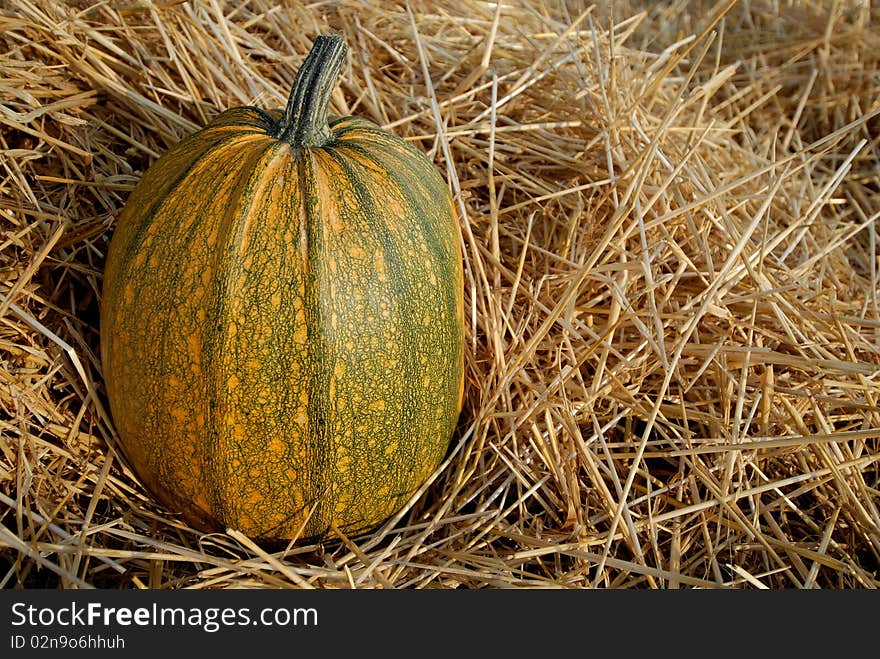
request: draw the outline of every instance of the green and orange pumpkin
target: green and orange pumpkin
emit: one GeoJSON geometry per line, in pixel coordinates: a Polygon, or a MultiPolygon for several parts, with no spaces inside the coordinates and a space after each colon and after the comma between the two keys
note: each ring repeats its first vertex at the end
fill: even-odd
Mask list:
{"type": "Polygon", "coordinates": [[[349,534],[369,530],[399,510],[443,459],[461,408],[463,381],[462,265],[457,223],[448,187],[433,164],[415,147],[361,117],[327,118],[330,95],[345,59],[345,43],[336,35],[318,38],[295,79],[286,109],[270,112],[248,107],[224,111],[201,130],[172,147],[149,168],[131,194],[120,217],[108,251],[101,307],[101,347],[104,377],[112,416],[126,457],[146,486],[164,503],[202,530],[233,528],[258,538],[324,537],[335,527],[349,534]]]}

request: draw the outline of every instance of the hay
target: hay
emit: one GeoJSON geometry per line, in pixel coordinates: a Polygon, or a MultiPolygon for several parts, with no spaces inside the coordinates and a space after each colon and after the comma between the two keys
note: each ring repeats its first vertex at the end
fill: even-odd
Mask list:
{"type": "Polygon", "coordinates": [[[880,32],[877,11],[860,2],[625,2],[591,7],[541,0],[409,2],[294,3],[18,0],[0,3],[0,165],[0,361],[0,582],[5,587],[220,588],[243,587],[364,588],[593,587],[873,588],[880,584],[880,257],[877,232],[880,213],[880,32]],[[103,260],[115,220],[133,184],[156,156],[221,110],[236,105],[280,106],[315,33],[341,30],[352,50],[333,104],[337,112],[362,114],[414,142],[434,159],[455,192],[466,264],[467,386],[465,410],[447,462],[400,514],[369,536],[267,549],[236,532],[201,536],[148,496],[121,458],[103,396],[97,334],[103,260]]]}

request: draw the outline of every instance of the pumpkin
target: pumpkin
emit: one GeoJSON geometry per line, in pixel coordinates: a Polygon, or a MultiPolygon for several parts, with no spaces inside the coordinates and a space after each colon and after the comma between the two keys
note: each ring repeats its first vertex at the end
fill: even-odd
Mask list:
{"type": "Polygon", "coordinates": [[[172,147],[150,166],[128,198],[108,248],[101,304],[101,353],[107,397],[123,453],[143,483],[161,502],[204,531],[233,528],[257,538],[326,537],[334,527],[350,535],[373,529],[399,510],[437,467],[447,451],[463,400],[463,281],[458,226],[448,187],[434,165],[415,147],[362,117],[328,117],[329,99],[348,50],[339,35],[318,37],[295,79],[286,109],[268,112],[248,106],[222,112],[205,127],[172,147]]]}

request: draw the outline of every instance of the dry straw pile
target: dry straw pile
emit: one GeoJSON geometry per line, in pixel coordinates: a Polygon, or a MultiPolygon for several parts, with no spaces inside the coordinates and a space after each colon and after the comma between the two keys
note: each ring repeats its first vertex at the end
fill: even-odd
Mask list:
{"type": "Polygon", "coordinates": [[[221,588],[226,587],[410,588],[591,587],[872,588],[880,584],[880,259],[877,228],[880,215],[880,15],[865,2],[796,1],[617,3],[613,6],[546,0],[395,2],[348,0],[328,3],[16,0],[0,2],[0,408],[0,582],[5,587],[221,588]],[[159,153],[232,105],[280,106],[315,34],[341,31],[352,51],[333,104],[336,112],[362,114],[417,144],[435,160],[455,193],[466,265],[467,392],[460,428],[444,466],[400,515],[370,535],[311,545],[262,548],[237,532],[201,536],[149,498],[121,457],[103,395],[97,321],[104,258],[115,221],[133,184],[159,153]]]}

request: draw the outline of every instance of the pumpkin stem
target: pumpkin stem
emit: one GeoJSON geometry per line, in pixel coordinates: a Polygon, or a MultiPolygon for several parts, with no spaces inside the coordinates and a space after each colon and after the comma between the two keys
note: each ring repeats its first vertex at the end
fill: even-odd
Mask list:
{"type": "Polygon", "coordinates": [[[334,139],[328,123],[328,109],[332,91],[343,64],[347,50],[346,44],[339,35],[334,34],[327,36],[321,35],[316,38],[311,50],[301,66],[294,81],[286,108],[279,122],[275,137],[285,141],[295,148],[319,147],[334,139]]]}

